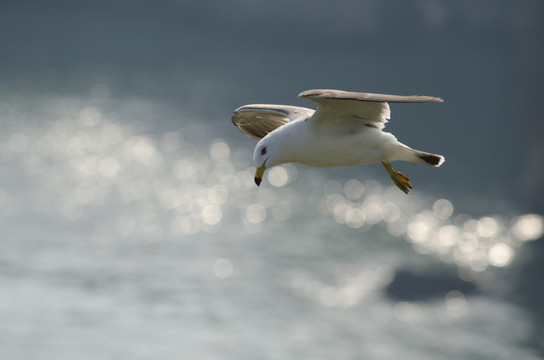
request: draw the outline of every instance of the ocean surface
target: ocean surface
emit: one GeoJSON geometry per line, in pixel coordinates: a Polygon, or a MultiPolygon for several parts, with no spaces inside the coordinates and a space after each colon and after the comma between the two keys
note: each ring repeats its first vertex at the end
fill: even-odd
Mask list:
{"type": "MultiPolygon", "coordinates": [[[[83,95],[32,94],[4,97],[0,102],[0,359],[281,359],[541,359],[538,346],[542,344],[533,312],[523,306],[516,291],[523,267],[530,259],[528,244],[543,236],[544,217],[525,212],[505,198],[482,205],[477,194],[445,195],[435,188],[428,190],[412,178],[415,188],[408,196],[397,189],[384,172],[367,172],[363,166],[354,174],[287,164],[269,170],[259,188],[253,182],[252,150],[255,142],[238,133],[224,109],[199,113],[187,104],[143,96],[113,96],[109,86],[99,83],[83,95]]],[[[397,164],[408,176],[417,165],[397,164]]],[[[441,169],[417,173],[431,178],[441,169]]],[[[528,279],[531,286],[541,286],[541,278],[528,279]]]]}

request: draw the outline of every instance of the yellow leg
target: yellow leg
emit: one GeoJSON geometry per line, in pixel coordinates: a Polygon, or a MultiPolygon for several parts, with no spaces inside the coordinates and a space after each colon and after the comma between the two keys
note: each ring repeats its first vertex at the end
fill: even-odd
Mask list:
{"type": "Polygon", "coordinates": [[[380,161],[397,187],[407,194],[412,187],[412,186],[409,180],[405,175],[400,172],[395,170],[388,161],[380,161]]]}

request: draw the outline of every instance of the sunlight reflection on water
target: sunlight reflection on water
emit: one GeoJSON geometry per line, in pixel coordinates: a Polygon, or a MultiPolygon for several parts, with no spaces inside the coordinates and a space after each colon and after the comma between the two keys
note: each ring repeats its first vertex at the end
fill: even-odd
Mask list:
{"type": "MultiPolygon", "coordinates": [[[[512,218],[492,214],[478,218],[456,213],[452,201],[441,198],[429,201],[414,193],[404,197],[394,186],[385,186],[373,180],[362,182],[354,178],[343,182],[330,181],[324,185],[322,193],[303,200],[304,194],[289,192],[298,198],[287,201],[268,188],[256,189],[253,183],[250,149],[231,149],[226,140],[214,139],[204,154],[186,140],[186,136],[180,131],[165,132],[157,139],[151,136],[134,134],[132,130],[95,106],[86,106],[71,116],[63,116],[39,129],[29,127],[13,129],[8,137],[7,149],[16,162],[20,162],[29,174],[36,174],[44,184],[53,188],[56,194],[56,208],[67,220],[78,220],[87,211],[105,206],[111,201],[119,200],[125,205],[115,216],[111,225],[120,235],[127,236],[140,230],[147,234],[171,233],[178,236],[191,235],[201,232],[216,233],[233,212],[238,212],[244,228],[249,233],[261,232],[263,221],[285,222],[293,215],[293,204],[310,205],[333,217],[336,222],[361,231],[382,224],[392,236],[405,238],[418,253],[435,255],[442,261],[480,272],[490,267],[504,267],[511,263],[519,247],[525,242],[541,237],[544,231],[543,218],[535,214],[518,215],[512,218]],[[237,163],[246,162],[242,169],[233,163],[233,153],[237,163]]],[[[297,179],[297,168],[291,164],[271,168],[267,174],[268,181],[274,188],[282,188],[297,179]]],[[[107,89],[98,86],[92,93],[106,100],[107,89]]],[[[15,116],[25,117],[18,111],[15,116]]]]}
{"type": "Polygon", "coordinates": [[[453,203],[446,199],[438,199],[432,202],[424,201],[412,193],[408,198],[400,195],[394,186],[383,188],[372,181],[365,184],[353,179],[348,181],[343,185],[335,181],[327,185],[329,192],[322,197],[314,199],[315,204],[323,212],[332,216],[337,222],[365,232],[371,226],[384,222],[391,236],[402,237],[412,244],[415,250],[424,254],[436,254],[443,262],[452,263],[479,272],[484,271],[489,265],[500,267],[508,265],[513,259],[516,250],[526,241],[538,239],[543,235],[543,218],[535,214],[529,214],[508,218],[497,215],[490,215],[475,219],[466,214],[455,215],[453,203]],[[366,195],[364,188],[372,187],[372,193],[366,195]]]}
{"type": "MultiPolygon", "coordinates": [[[[216,232],[224,218],[224,211],[238,208],[248,231],[255,232],[259,230],[258,225],[264,221],[269,209],[276,221],[287,221],[290,215],[289,205],[282,201],[277,201],[270,191],[256,192],[247,192],[253,185],[249,169],[236,170],[230,160],[230,147],[224,140],[216,139],[209,145],[209,155],[198,153],[192,146],[186,146],[181,132],[169,132],[162,135],[159,141],[149,136],[134,135],[130,130],[104,115],[97,108],[85,107],[78,118],[62,118],[49,125],[37,138],[23,132],[14,132],[9,136],[8,149],[25,164],[29,173],[39,173],[44,182],[54,187],[59,196],[57,203],[58,211],[68,219],[75,220],[83,215],[84,210],[94,205],[104,205],[111,197],[118,198],[136,211],[141,208],[147,208],[142,213],[120,214],[115,223],[121,234],[128,235],[139,227],[147,233],[166,231],[151,214],[160,212],[157,206],[169,214],[170,231],[177,235],[191,235],[201,231],[216,232]]],[[[275,187],[283,187],[297,175],[293,169],[278,167],[268,177],[275,187]]]]}

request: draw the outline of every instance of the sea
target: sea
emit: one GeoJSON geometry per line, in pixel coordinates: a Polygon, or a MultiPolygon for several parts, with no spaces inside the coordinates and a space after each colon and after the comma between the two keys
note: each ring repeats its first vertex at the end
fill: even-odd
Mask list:
{"type": "MultiPolygon", "coordinates": [[[[76,95],[49,93],[14,94],[0,99],[0,359],[382,359],[528,359],[543,359],[542,315],[528,305],[530,293],[519,290],[522,282],[529,288],[542,287],[541,276],[525,271],[533,260],[531,248],[544,234],[544,218],[505,199],[483,205],[477,194],[442,192],[438,186],[426,188],[413,179],[415,189],[405,196],[376,165],[369,165],[347,172],[287,164],[269,169],[260,187],[255,186],[252,154],[255,141],[243,136],[230,122],[231,108],[213,107],[207,111],[195,111],[195,105],[145,95],[117,96],[108,84],[99,83],[76,95]]],[[[397,164],[406,174],[419,165],[397,164]]],[[[440,169],[417,173],[432,178],[440,169]]]]}

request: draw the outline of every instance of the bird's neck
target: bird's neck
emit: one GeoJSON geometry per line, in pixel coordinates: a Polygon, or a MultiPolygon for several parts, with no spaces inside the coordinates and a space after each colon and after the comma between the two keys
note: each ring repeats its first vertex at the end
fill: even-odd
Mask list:
{"type": "Polygon", "coordinates": [[[276,144],[278,151],[274,161],[274,165],[278,165],[283,163],[296,162],[300,162],[300,157],[307,151],[302,147],[306,142],[303,140],[308,136],[307,132],[303,130],[306,124],[305,122],[296,122],[287,124],[276,130],[271,136],[276,144]]]}

